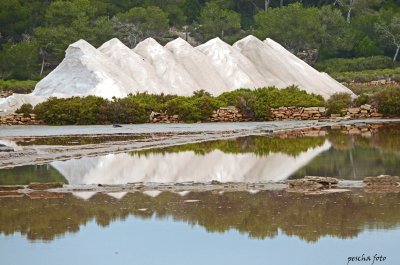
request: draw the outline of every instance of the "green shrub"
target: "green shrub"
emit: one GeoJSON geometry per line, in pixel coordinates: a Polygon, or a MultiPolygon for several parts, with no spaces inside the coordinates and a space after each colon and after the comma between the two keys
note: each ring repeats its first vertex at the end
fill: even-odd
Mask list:
{"type": "Polygon", "coordinates": [[[284,89],[278,89],[274,87],[260,88],[255,90],[241,89],[230,92],[226,92],[220,95],[218,98],[227,105],[232,105],[238,107],[243,113],[250,114],[258,120],[264,120],[270,118],[270,109],[285,106],[303,107],[324,106],[324,100],[321,96],[313,94],[309,94],[295,86],[292,86],[284,89]]]}
{"type": "Polygon", "coordinates": [[[362,94],[360,95],[356,98],[353,100],[353,104],[351,105],[357,106],[357,107],[365,104],[369,104],[371,100],[370,101],[370,96],[367,94],[362,94]]]}
{"type": "Polygon", "coordinates": [[[329,59],[322,62],[316,64],[315,67],[317,69],[328,73],[349,72],[357,71],[370,70],[383,69],[392,68],[397,65],[393,63],[392,58],[385,56],[373,56],[371,57],[363,57],[350,59],[340,58],[329,59]]]}
{"type": "Polygon", "coordinates": [[[384,114],[399,115],[400,113],[400,88],[389,88],[378,92],[374,94],[373,99],[373,101],[377,104],[378,108],[378,112],[384,114]]]}
{"type": "Polygon", "coordinates": [[[24,117],[28,117],[30,116],[28,115],[33,113],[33,106],[30,104],[24,104],[14,112],[18,113],[24,115],[24,117]]]}
{"type": "Polygon", "coordinates": [[[331,73],[331,76],[340,82],[353,82],[351,81],[360,82],[369,82],[371,81],[385,79],[385,80],[390,79],[396,81],[400,81],[400,68],[396,68],[392,69],[384,69],[372,70],[368,70],[353,72],[341,72],[331,73]]]}
{"type": "Polygon", "coordinates": [[[32,92],[37,82],[38,81],[27,80],[23,81],[13,80],[0,80],[0,92],[3,91],[11,91],[15,93],[25,94],[30,93],[32,92]]]}
{"type": "Polygon", "coordinates": [[[342,110],[343,109],[351,106],[352,100],[351,95],[346,93],[335,93],[337,94],[333,94],[327,101],[326,104],[327,110],[327,114],[341,114],[342,110]]]}
{"type": "Polygon", "coordinates": [[[194,96],[190,97],[176,97],[166,102],[165,107],[169,115],[179,115],[180,120],[187,122],[194,122],[203,121],[210,117],[214,110],[218,109],[219,107],[223,105],[220,101],[206,93],[200,92],[195,92],[194,96]]]}

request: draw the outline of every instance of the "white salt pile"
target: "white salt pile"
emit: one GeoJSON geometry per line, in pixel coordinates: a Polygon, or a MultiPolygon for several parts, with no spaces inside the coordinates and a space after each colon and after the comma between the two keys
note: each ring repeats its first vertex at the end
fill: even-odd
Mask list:
{"type": "Polygon", "coordinates": [[[103,53],[111,59],[113,63],[119,66],[121,70],[125,71],[125,74],[134,79],[139,85],[140,92],[146,92],[156,94],[160,94],[163,88],[167,87],[160,78],[159,79],[153,66],[146,60],[123,44],[120,40],[114,38],[109,41],[103,44],[98,50],[103,53]]]}
{"type": "Polygon", "coordinates": [[[149,38],[139,43],[134,49],[134,53],[135,52],[140,55],[146,59],[155,67],[156,73],[168,86],[163,92],[167,94],[191,95],[193,91],[198,90],[200,86],[196,82],[188,72],[184,68],[184,67],[177,62],[171,52],[167,49],[159,44],[158,42],[151,38],[149,38]]]}
{"type": "Polygon", "coordinates": [[[199,86],[198,88],[193,87],[192,92],[202,88],[211,92],[217,95],[229,90],[229,86],[224,80],[220,74],[214,68],[211,59],[204,54],[198,50],[194,48],[187,42],[181,38],[178,38],[166,44],[165,46],[173,55],[175,59],[193,78],[199,86]],[[209,89],[212,88],[212,91],[209,89]]]}
{"type": "Polygon", "coordinates": [[[14,95],[5,99],[0,99],[0,111],[13,111],[25,103],[37,104],[49,97],[62,97],[96,95],[106,98],[117,97],[123,97],[130,93],[145,92],[157,94],[163,94],[191,95],[194,91],[203,89],[216,96],[224,92],[242,88],[248,88],[252,89],[271,86],[282,88],[292,85],[297,85],[300,89],[329,98],[333,93],[344,92],[355,96],[350,90],[324,73],[319,72],[270,39],[262,41],[252,36],[248,36],[231,46],[217,38],[211,40],[195,48],[185,41],[179,38],[169,43],[164,47],[154,40],[150,38],[140,42],[132,51],[117,39],[113,39],[103,44],[100,48],[96,49],[84,40],[79,40],[68,47],[65,58],[56,69],[38,83],[34,91],[28,95],[14,95]]]}
{"type": "Polygon", "coordinates": [[[265,86],[266,82],[259,72],[257,70],[254,64],[236,49],[218,38],[215,38],[195,48],[200,51],[210,58],[216,72],[218,72],[229,86],[228,90],[234,90],[240,88],[257,88],[265,86]]]}

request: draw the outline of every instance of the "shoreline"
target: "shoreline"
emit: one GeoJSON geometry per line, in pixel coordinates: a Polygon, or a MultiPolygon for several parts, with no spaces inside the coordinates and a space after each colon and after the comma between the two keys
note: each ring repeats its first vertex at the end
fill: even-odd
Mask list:
{"type": "Polygon", "coordinates": [[[167,147],[186,144],[259,135],[272,136],[283,132],[316,129],[333,126],[348,126],[360,124],[378,124],[400,122],[400,119],[365,119],[361,120],[334,121],[285,121],[263,122],[237,123],[184,124],[126,125],[120,128],[114,128],[110,126],[61,126],[57,127],[47,126],[36,126],[30,130],[26,130],[26,126],[7,130],[0,130],[0,141],[13,147],[15,151],[7,152],[0,152],[0,169],[11,168],[17,166],[46,164],[55,161],[62,161],[96,156],[167,147]],[[47,138],[74,136],[72,137],[113,136],[124,134],[134,136],[141,136],[136,139],[124,141],[111,141],[93,144],[75,145],[30,145],[22,146],[18,145],[14,142],[26,138],[47,138]]]}

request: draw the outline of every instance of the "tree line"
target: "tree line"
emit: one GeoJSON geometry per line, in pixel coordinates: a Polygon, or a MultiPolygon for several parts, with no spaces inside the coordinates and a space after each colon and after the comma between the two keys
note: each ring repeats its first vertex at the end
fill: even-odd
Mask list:
{"type": "Polygon", "coordinates": [[[70,43],[82,38],[97,47],[115,36],[131,48],[145,38],[152,37],[164,44],[182,34],[195,43],[201,43],[218,36],[230,44],[250,33],[262,39],[272,38],[294,53],[311,50],[318,50],[318,62],[333,58],[349,58],[382,55],[390,56],[394,61],[398,60],[398,55],[400,48],[400,1],[396,0],[209,0],[60,0],[53,1],[44,0],[5,0],[0,2],[0,79],[39,79],[58,65],[64,56],[64,52],[70,43]]]}

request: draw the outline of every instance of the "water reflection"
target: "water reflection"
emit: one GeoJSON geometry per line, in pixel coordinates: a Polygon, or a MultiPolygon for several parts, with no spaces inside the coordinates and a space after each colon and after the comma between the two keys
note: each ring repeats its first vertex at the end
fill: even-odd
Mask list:
{"type": "Polygon", "coordinates": [[[223,182],[246,182],[275,181],[285,179],[297,170],[311,161],[314,157],[330,148],[330,142],[324,141],[321,145],[299,153],[295,156],[288,155],[280,152],[259,156],[253,153],[225,153],[220,150],[214,150],[203,154],[199,154],[192,151],[186,151],[166,153],[148,153],[144,155],[139,153],[125,154],[114,154],[98,157],[92,157],[75,160],[55,162],[50,164],[67,179],[69,184],[93,184],[97,183],[108,184],[123,184],[131,182],[184,182],[188,181],[205,182],[216,180],[223,182]]]}
{"type": "Polygon", "coordinates": [[[54,181],[63,182],[71,184],[91,184],[95,183],[110,184],[124,184],[130,182],[183,182],[187,181],[206,182],[213,180],[247,182],[273,181],[291,178],[299,178],[309,175],[326,176],[361,180],[367,176],[375,176],[383,174],[394,175],[400,175],[400,124],[391,124],[380,127],[376,125],[369,131],[354,135],[349,134],[343,127],[338,130],[326,128],[322,131],[308,132],[309,137],[302,134],[281,134],[275,137],[254,136],[228,140],[224,140],[182,145],[159,149],[153,149],[123,154],[114,154],[98,157],[90,157],[62,162],[54,162],[44,167],[26,166],[0,170],[0,184],[28,184],[33,181],[43,182],[54,181]]]}
{"type": "Polygon", "coordinates": [[[321,196],[310,196],[299,194],[287,193],[283,191],[264,191],[254,194],[247,192],[232,192],[221,194],[214,192],[194,192],[183,194],[164,192],[156,196],[150,196],[146,194],[137,192],[124,194],[120,199],[104,194],[96,194],[88,200],[81,200],[70,194],[66,194],[63,198],[43,200],[32,200],[27,197],[19,198],[0,198],[0,232],[7,235],[18,232],[32,240],[52,240],[67,233],[78,233],[82,226],[94,219],[99,226],[106,227],[118,220],[124,220],[130,216],[146,219],[154,217],[158,219],[171,218],[176,222],[183,222],[204,227],[208,232],[225,232],[233,229],[252,238],[262,239],[276,237],[280,231],[287,235],[297,237],[308,242],[316,242],[320,237],[331,236],[341,238],[350,238],[355,237],[364,230],[379,229],[392,229],[400,227],[400,194],[388,194],[366,193],[360,190],[355,190],[351,192],[332,194],[321,196]]]}

